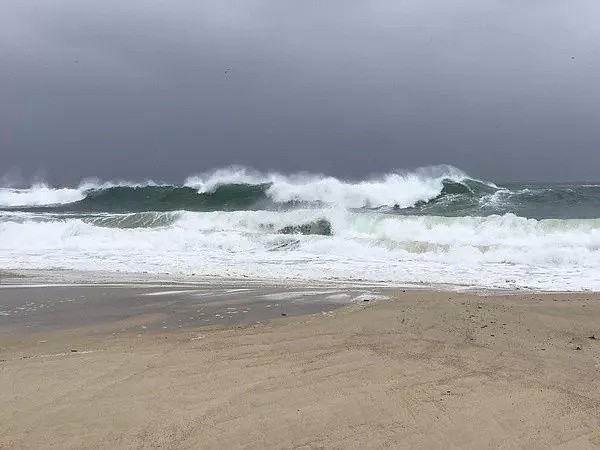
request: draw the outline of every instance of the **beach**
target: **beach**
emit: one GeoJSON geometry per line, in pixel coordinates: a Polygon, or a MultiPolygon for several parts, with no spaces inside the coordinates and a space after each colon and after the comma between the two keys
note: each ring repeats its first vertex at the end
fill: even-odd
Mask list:
{"type": "Polygon", "coordinates": [[[3,2],[0,26],[0,449],[547,449],[600,449],[600,86],[599,1],[569,2],[462,1],[298,2],[252,1],[24,1],[3,2]]]}
{"type": "Polygon", "coordinates": [[[48,275],[49,283],[4,274],[0,299],[0,447],[13,448],[511,448],[592,448],[600,445],[600,295],[594,293],[458,292],[353,284],[268,283],[249,280],[158,283],[156,277],[90,285],[70,278],[68,283],[55,274],[48,275]]]}

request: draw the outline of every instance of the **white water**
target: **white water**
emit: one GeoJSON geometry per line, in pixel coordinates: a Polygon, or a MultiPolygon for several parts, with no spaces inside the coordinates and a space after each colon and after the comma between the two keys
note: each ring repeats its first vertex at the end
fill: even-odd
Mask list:
{"type": "Polygon", "coordinates": [[[251,211],[201,213],[181,212],[175,222],[165,227],[128,229],[98,227],[75,218],[41,222],[35,214],[13,213],[12,219],[0,222],[0,268],[60,268],[90,270],[166,272],[184,274],[261,277],[265,278],[326,279],[336,278],[404,283],[449,284],[483,288],[504,288],[527,287],[542,290],[600,290],[600,220],[536,220],[507,215],[501,216],[448,218],[428,216],[399,216],[376,213],[352,213],[342,208],[316,210],[296,210],[287,212],[251,211]],[[303,223],[324,217],[332,223],[334,236],[277,235],[276,230],[286,225],[303,223]]]}
{"type": "MultiPolygon", "coordinates": [[[[86,221],[63,214],[8,211],[0,212],[0,268],[35,269],[53,268],[208,275],[261,278],[326,279],[368,280],[402,284],[424,283],[428,285],[446,284],[479,288],[505,288],[526,287],[542,290],[600,290],[600,220],[533,220],[510,215],[482,217],[399,216],[372,212],[352,212],[351,208],[396,204],[403,208],[434,198],[442,191],[444,178],[460,182],[468,176],[449,165],[387,175],[356,182],[309,174],[287,175],[255,172],[242,168],[232,168],[188,178],[186,185],[208,193],[227,183],[271,184],[267,193],[276,202],[302,201],[321,202],[326,208],[287,211],[185,212],[129,214],[98,214],[86,221]],[[284,226],[301,224],[324,218],[332,224],[334,236],[281,235],[276,232],[284,226]],[[128,229],[124,226],[146,226],[128,229]]],[[[121,185],[136,186],[157,184],[151,181],[141,184],[86,181],[77,188],[54,189],[40,184],[24,190],[0,188],[0,207],[33,206],[69,203],[83,199],[88,189],[121,185]]],[[[507,191],[498,191],[485,201],[500,202],[507,191]]]]}
{"type": "Polygon", "coordinates": [[[60,189],[51,188],[45,185],[39,184],[27,189],[22,189],[0,188],[0,206],[8,207],[23,206],[35,206],[70,203],[83,199],[85,195],[81,189],[64,188],[60,189]]]}
{"type": "Polygon", "coordinates": [[[54,188],[44,184],[35,184],[28,188],[23,189],[0,187],[0,207],[24,207],[39,206],[58,205],[71,203],[79,201],[85,198],[87,191],[91,189],[105,189],[117,186],[128,186],[135,187],[157,185],[151,180],[141,183],[132,183],[124,181],[118,182],[100,182],[96,180],[85,180],[76,188],[54,188]]]}
{"type": "MultiPolygon", "coordinates": [[[[284,202],[295,201],[314,202],[318,201],[329,205],[346,208],[375,207],[385,205],[397,205],[402,208],[412,206],[419,201],[429,201],[441,193],[444,179],[459,181],[469,178],[463,172],[451,166],[435,166],[418,169],[412,172],[391,173],[370,179],[356,182],[342,180],[332,177],[313,174],[284,175],[277,173],[265,173],[255,172],[245,168],[229,168],[191,177],[186,180],[185,186],[196,188],[200,192],[211,192],[223,184],[257,184],[272,183],[266,194],[275,202],[284,202]]],[[[116,186],[129,186],[133,187],[157,185],[153,180],[142,183],[122,182],[100,182],[96,180],[86,180],[76,188],[65,188],[55,189],[42,184],[35,185],[27,189],[0,188],[0,207],[33,206],[64,204],[75,202],[83,199],[89,189],[104,189],[116,186]]]]}
{"type": "Polygon", "coordinates": [[[221,184],[256,184],[272,183],[266,194],[275,202],[301,201],[308,202],[319,202],[344,208],[375,207],[385,205],[397,205],[401,208],[409,207],[420,201],[428,201],[439,195],[443,187],[443,180],[461,181],[469,177],[461,171],[451,166],[432,166],[418,169],[412,172],[392,173],[362,181],[354,182],[341,180],[334,177],[312,174],[283,175],[278,173],[263,173],[251,171],[243,167],[225,169],[188,178],[185,183],[186,186],[197,188],[201,192],[212,192],[221,184]]]}

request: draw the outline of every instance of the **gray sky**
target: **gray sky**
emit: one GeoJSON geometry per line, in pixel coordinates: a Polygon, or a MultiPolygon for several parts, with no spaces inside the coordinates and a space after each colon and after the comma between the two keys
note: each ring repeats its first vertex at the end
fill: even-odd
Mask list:
{"type": "Polygon", "coordinates": [[[289,172],[307,170],[354,178],[401,168],[444,163],[454,165],[473,175],[494,180],[600,180],[600,2],[596,0],[319,0],[238,0],[104,0],[96,2],[73,0],[3,2],[0,8],[0,175],[44,178],[53,183],[75,183],[88,176],[113,179],[181,181],[188,175],[232,164],[289,172]]]}

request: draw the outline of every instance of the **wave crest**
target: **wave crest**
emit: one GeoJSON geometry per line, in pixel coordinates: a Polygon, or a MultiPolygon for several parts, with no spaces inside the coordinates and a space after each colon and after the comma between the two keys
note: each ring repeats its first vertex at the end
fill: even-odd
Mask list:
{"type": "Polygon", "coordinates": [[[25,208],[54,207],[60,210],[122,212],[189,210],[195,211],[269,208],[312,204],[344,208],[371,208],[388,207],[406,208],[433,200],[442,195],[471,192],[468,182],[475,182],[489,186],[493,185],[472,179],[458,169],[451,166],[432,166],[409,172],[394,172],[364,180],[352,181],[318,174],[302,173],[287,175],[279,173],[262,173],[241,167],[224,169],[188,178],[182,186],[158,184],[151,181],[141,184],[124,182],[112,183],[103,183],[88,180],[76,188],[65,188],[55,189],[42,184],[26,189],[0,189],[0,208],[25,208]]]}
{"type": "MultiPolygon", "coordinates": [[[[316,203],[345,208],[375,208],[385,206],[396,206],[400,208],[406,208],[414,205],[418,202],[428,202],[443,193],[445,180],[456,183],[471,179],[464,172],[452,166],[442,165],[421,168],[411,172],[394,172],[365,180],[355,181],[344,180],[329,176],[306,173],[287,175],[275,172],[261,173],[241,167],[236,167],[196,176],[187,179],[184,185],[196,188],[201,193],[209,193],[225,184],[270,185],[265,192],[271,200],[277,203],[297,202],[302,203],[316,203]]],[[[485,184],[493,186],[490,182],[485,184]]]]}

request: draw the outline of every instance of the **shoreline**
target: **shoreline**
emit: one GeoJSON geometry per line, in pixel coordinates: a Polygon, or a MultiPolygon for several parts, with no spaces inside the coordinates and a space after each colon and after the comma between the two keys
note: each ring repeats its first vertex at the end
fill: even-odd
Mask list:
{"type": "Polygon", "coordinates": [[[600,293],[535,294],[531,293],[482,294],[340,285],[336,289],[306,285],[248,283],[246,288],[231,282],[152,285],[47,287],[0,289],[0,308],[29,304],[21,317],[0,316],[0,447],[94,448],[169,447],[285,448],[292,447],[529,447],[558,446],[575,448],[600,446],[600,293]],[[209,321],[197,321],[199,308],[209,321]]]}
{"type": "Polygon", "coordinates": [[[40,284],[18,283],[0,289],[0,337],[4,340],[16,340],[31,335],[73,330],[77,333],[102,337],[107,335],[164,332],[209,327],[229,327],[261,323],[281,317],[292,317],[318,313],[327,314],[339,308],[388,298],[394,290],[387,288],[374,289],[369,287],[287,285],[233,282],[222,281],[221,283],[150,284],[140,283],[102,283],[40,284]]]}
{"type": "Polygon", "coordinates": [[[387,289],[460,293],[467,293],[477,295],[523,295],[532,294],[536,295],[555,294],[592,294],[600,292],[591,289],[569,290],[542,290],[518,286],[502,288],[498,287],[483,287],[460,284],[454,284],[398,283],[387,281],[373,281],[361,279],[343,279],[333,278],[329,279],[250,277],[211,275],[185,275],[168,273],[132,272],[121,272],[78,270],[56,268],[58,269],[0,269],[0,289],[27,286],[27,280],[36,281],[31,287],[76,286],[101,286],[114,285],[123,287],[134,286],[154,286],[159,287],[172,285],[227,284],[244,284],[289,287],[294,286],[317,286],[383,288],[387,289]]]}

